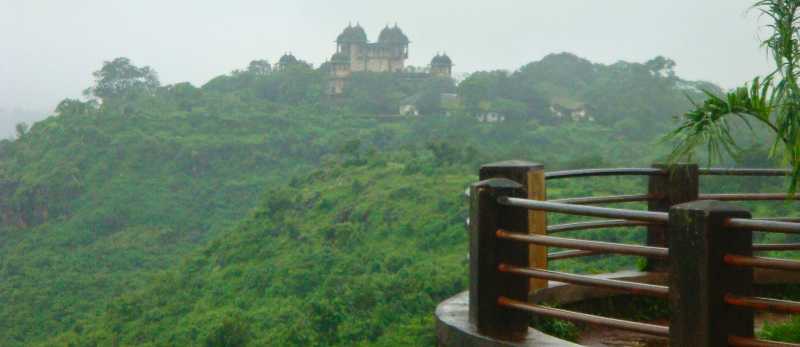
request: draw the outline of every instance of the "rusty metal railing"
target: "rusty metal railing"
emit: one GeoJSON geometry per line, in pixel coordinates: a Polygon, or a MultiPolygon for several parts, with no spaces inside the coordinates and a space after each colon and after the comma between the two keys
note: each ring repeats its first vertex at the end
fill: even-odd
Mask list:
{"type": "Polygon", "coordinates": [[[558,260],[575,258],[582,257],[597,255],[607,254],[606,252],[592,251],[574,250],[569,251],[563,251],[548,253],[548,260],[558,260]]]}
{"type": "Polygon", "coordinates": [[[519,301],[503,297],[498,298],[498,305],[554,318],[572,321],[594,324],[625,330],[647,334],[663,337],[669,337],[670,331],[668,326],[657,325],[612,318],[594,315],[572,311],[542,306],[519,301]]]}
{"type": "Polygon", "coordinates": [[[800,233],[800,223],[766,220],[741,219],[737,218],[732,218],[726,221],[726,226],[735,229],[755,230],[765,232],[795,233],[794,234],[800,233]]]}
{"type": "Polygon", "coordinates": [[[505,239],[520,242],[553,247],[566,248],[589,251],[651,257],[658,258],[668,258],[668,249],[663,247],[655,247],[596,241],[574,239],[548,236],[523,234],[510,232],[503,230],[498,230],[495,235],[501,239],[505,239]]]}
{"type": "Polygon", "coordinates": [[[513,274],[574,284],[599,287],[608,289],[619,290],[634,294],[646,295],[665,298],[668,294],[668,287],[659,285],[641,283],[599,278],[589,276],[531,268],[526,268],[505,264],[501,264],[497,267],[499,271],[513,274]]]}
{"type": "MultiPolygon", "coordinates": [[[[725,304],[736,307],[762,311],[767,311],[796,314],[800,312],[800,302],[743,295],[737,295],[733,293],[724,293],[724,300],[725,304]]],[[[726,265],[738,268],[759,268],[789,271],[800,271],[800,261],[783,259],[760,257],[738,254],[724,254],[723,261],[726,265]]],[[[750,232],[754,230],[785,233],[800,233],[800,223],[793,223],[735,218],[730,218],[722,224],[728,228],[750,232]]],[[[794,344],[756,339],[748,336],[729,335],[728,343],[733,346],[800,346],[800,344],[794,344]]],[[[752,245],[751,251],[764,250],[775,250],[798,249],[796,244],[792,245],[765,245],[752,245]]]]}
{"type": "MultiPolygon", "coordinates": [[[[500,229],[496,231],[497,238],[512,241],[544,246],[565,248],[582,251],[631,255],[665,259],[669,256],[667,248],[573,239],[549,236],[522,234],[500,229]]],[[[587,206],[564,203],[539,201],[508,197],[500,197],[496,200],[501,205],[513,207],[583,216],[610,218],[618,218],[629,222],[666,223],[668,219],[667,213],[587,206]]],[[[553,280],[576,284],[624,291],[633,294],[666,297],[669,291],[669,287],[632,282],[595,278],[588,276],[550,271],[542,269],[527,268],[501,263],[497,269],[501,272],[546,280],[553,280]]],[[[518,309],[550,317],[589,323],[665,337],[669,335],[669,327],[593,315],[561,309],[550,308],[500,297],[498,303],[502,306],[518,309]]]]}
{"type": "Polygon", "coordinates": [[[497,202],[503,205],[557,213],[562,213],[582,216],[623,219],[631,221],[635,221],[655,223],[666,223],[668,218],[667,214],[662,212],[643,211],[578,205],[560,203],[545,201],[540,201],[509,197],[499,197],[497,202]]]}
{"type": "Polygon", "coordinates": [[[647,194],[637,194],[633,195],[623,195],[611,196],[589,197],[567,198],[562,199],[549,200],[547,201],[553,202],[571,204],[580,204],[584,205],[617,203],[636,202],[644,202],[661,198],[660,196],[647,194]]]}
{"type": "Polygon", "coordinates": [[[547,180],[568,178],[580,177],[605,176],[643,176],[666,175],[668,171],[658,168],[609,168],[605,169],[588,169],[570,170],[549,172],[545,173],[545,177],[547,180]]]}
{"type": "Polygon", "coordinates": [[[727,306],[795,313],[800,313],[800,302],[756,297],[741,289],[752,282],[752,274],[725,269],[749,269],[756,267],[777,270],[800,271],[800,261],[753,256],[752,252],[800,250],[800,243],[775,244],[769,243],[754,244],[734,231],[800,233],[800,218],[786,217],[751,219],[746,211],[726,205],[718,201],[765,201],[794,200],[800,196],[772,193],[699,194],[699,177],[703,175],[724,176],[786,176],[789,170],[759,169],[698,168],[692,165],[667,166],[655,165],[651,168],[570,170],[544,173],[541,165],[516,161],[496,164],[481,169],[481,180],[465,193],[471,202],[471,213],[467,223],[471,234],[471,253],[470,312],[479,331],[500,339],[519,340],[527,329],[527,314],[531,313],[554,318],[594,324],[673,339],[673,345],[721,346],[725,344],[740,346],[800,346],[752,338],[752,319],[733,328],[723,325],[718,341],[707,345],[688,333],[700,318],[687,315],[687,310],[701,310],[710,302],[691,303],[693,295],[712,298],[717,294],[727,306]],[[669,299],[673,314],[670,326],[623,320],[539,305],[528,301],[527,294],[551,281],[669,299]],[[623,255],[647,257],[649,269],[660,271],[674,270],[668,286],[618,280],[549,270],[546,262],[534,261],[543,252],[547,261],[599,255],[623,255]],[[643,194],[546,199],[544,180],[593,176],[649,176],[649,191],[643,194]],[[584,230],[647,227],[647,245],[637,245],[550,236],[546,234],[584,230]],[[731,287],[731,292],[717,293],[718,287],[708,286],[709,281],[694,283],[685,276],[697,276],[698,270],[701,276],[720,276],[731,287]],[[606,219],[547,225],[546,215],[555,213],[606,219]],[[638,210],[592,206],[588,205],[630,203],[647,202],[649,210],[638,210]],[[714,246],[727,251],[721,259],[714,259],[714,246]],[[713,239],[709,249],[696,249],[698,245],[713,239]],[[676,258],[669,256],[673,246],[683,254],[676,258]],[[697,200],[674,211],[672,206],[697,200]],[[547,247],[566,249],[548,254],[547,247]],[[693,229],[685,238],[677,236],[693,229]],[[727,218],[716,219],[719,214],[727,218]]]}
{"type": "Polygon", "coordinates": [[[785,251],[800,250],[800,243],[788,243],[784,244],[753,244],[751,249],[755,252],[774,251],[785,251]]]}
{"type": "Polygon", "coordinates": [[[786,176],[791,174],[791,171],[787,169],[764,169],[742,168],[702,168],[697,172],[701,175],[722,176],[786,176]]]}
{"type": "Polygon", "coordinates": [[[551,225],[547,227],[548,234],[571,231],[612,228],[627,227],[637,227],[650,225],[650,222],[622,220],[601,220],[597,221],[579,222],[555,225],[551,225]]]}
{"type": "Polygon", "coordinates": [[[723,194],[699,194],[699,200],[735,201],[774,201],[795,200],[800,198],[800,194],[788,195],[784,193],[727,193],[723,194]]]}
{"type": "Polygon", "coordinates": [[[796,347],[799,345],[792,343],[788,343],[755,339],[755,338],[735,336],[729,336],[727,341],[729,346],[736,347],[796,347]]]}
{"type": "MultiPolygon", "coordinates": [[[[626,168],[616,169],[601,169],[570,170],[545,173],[547,180],[576,177],[611,176],[649,176],[658,179],[665,176],[669,176],[671,169],[667,168],[626,168]]],[[[563,198],[548,200],[550,202],[587,205],[635,202],[648,202],[664,198],[665,192],[656,191],[645,194],[638,194],[592,197],[583,197],[563,198]]],[[[570,231],[624,227],[632,227],[653,226],[649,222],[625,220],[615,220],[611,221],[591,221],[552,225],[547,226],[547,233],[554,233],[570,231]]],[[[800,199],[800,193],[790,196],[783,193],[743,193],[703,194],[697,193],[697,200],[740,201],[783,201],[800,199]]],[[[790,174],[790,170],[780,169],[722,168],[701,168],[696,171],[697,176],[785,176],[790,174]]],[[[789,251],[800,250],[800,244],[755,244],[752,249],[757,252],[774,251],[789,251]]],[[[606,254],[602,252],[568,252],[553,252],[549,257],[552,260],[570,259],[579,257],[606,254]]],[[[800,223],[800,217],[778,217],[767,219],[754,219],[743,222],[749,224],[754,223],[758,220],[769,220],[775,222],[800,223]]],[[[774,227],[793,227],[778,223],[761,224],[767,228],[774,227]]]]}

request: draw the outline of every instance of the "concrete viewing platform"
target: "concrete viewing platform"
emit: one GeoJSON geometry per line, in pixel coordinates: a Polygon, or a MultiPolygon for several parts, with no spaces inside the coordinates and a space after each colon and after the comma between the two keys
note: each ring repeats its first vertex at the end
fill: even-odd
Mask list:
{"type": "Polygon", "coordinates": [[[530,327],[527,337],[524,341],[514,343],[495,339],[479,334],[475,326],[469,322],[469,293],[465,291],[441,303],[436,310],[436,332],[439,346],[489,347],[524,347],[531,346],[554,347],[580,347],[577,344],[553,337],[530,327]]]}

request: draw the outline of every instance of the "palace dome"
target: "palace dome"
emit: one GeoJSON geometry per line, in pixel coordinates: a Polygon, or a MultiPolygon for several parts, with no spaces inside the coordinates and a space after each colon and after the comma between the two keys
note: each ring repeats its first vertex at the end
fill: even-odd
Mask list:
{"type": "Polygon", "coordinates": [[[452,61],[450,57],[446,54],[442,54],[442,55],[437,54],[432,60],[431,62],[431,66],[450,66],[452,65],[452,61]]]}
{"type": "Polygon", "coordinates": [[[379,43],[386,44],[395,44],[406,45],[410,42],[408,38],[398,26],[390,27],[387,25],[381,32],[379,36],[379,43]]]}
{"type": "Polygon", "coordinates": [[[367,43],[367,37],[366,33],[362,27],[357,24],[356,26],[348,25],[343,31],[337,38],[337,43],[367,43]]]}

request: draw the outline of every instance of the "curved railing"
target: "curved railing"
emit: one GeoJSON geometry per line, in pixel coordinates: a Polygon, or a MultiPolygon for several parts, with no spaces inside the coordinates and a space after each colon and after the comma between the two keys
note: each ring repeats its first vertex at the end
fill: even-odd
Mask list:
{"type": "MultiPolygon", "coordinates": [[[[496,233],[498,238],[513,241],[585,251],[632,255],[664,259],[669,258],[669,248],[600,242],[515,233],[499,229],[496,233]]],[[[636,295],[643,295],[666,298],[670,295],[670,287],[664,286],[607,279],[600,279],[588,276],[515,266],[502,263],[497,267],[499,271],[521,276],[624,291],[636,295]]],[[[595,324],[663,337],[670,337],[670,328],[665,326],[615,319],[537,305],[503,297],[498,297],[498,305],[549,317],[595,324]]],[[[584,216],[596,216],[627,219],[633,221],[670,225],[668,213],[601,208],[587,209],[581,206],[544,202],[516,198],[498,197],[499,204],[507,206],[584,216]]],[[[750,296],[744,296],[726,292],[723,297],[725,304],[738,307],[786,313],[800,313],[800,302],[750,296]]],[[[800,261],[733,254],[725,254],[722,259],[727,266],[792,271],[800,271],[800,261]]],[[[791,233],[800,233],[800,224],[787,222],[733,218],[727,218],[722,225],[731,231],[736,230],[791,233]]],[[[733,346],[797,346],[797,345],[758,340],[748,336],[729,335],[727,343],[733,346]]],[[[752,245],[752,250],[789,250],[798,249],[796,244],[778,244],[774,245],[752,245]]],[[[683,226],[692,226],[688,223],[683,226]]]]}
{"type": "Polygon", "coordinates": [[[467,194],[471,202],[470,228],[471,240],[470,316],[480,332],[502,340],[517,341],[527,331],[528,314],[594,324],[673,339],[672,345],[713,346],[728,344],[735,346],[800,346],[753,339],[752,313],[730,316],[732,311],[713,304],[715,294],[726,306],[759,310],[800,313],[800,302],[750,296],[753,272],[734,270],[755,268],[788,271],[800,271],[800,261],[753,256],[752,252],[800,250],[800,243],[772,244],[751,244],[752,232],[800,233],[800,218],[784,217],[752,219],[746,210],[719,202],[724,201],[764,201],[795,200],[800,196],[773,193],[700,194],[700,176],[786,176],[789,170],[712,168],[700,169],[693,165],[659,166],[648,168],[598,169],[545,172],[540,165],[521,162],[491,164],[481,168],[481,181],[473,185],[467,194]],[[547,287],[548,281],[608,289],[638,295],[669,299],[672,316],[669,326],[617,319],[545,306],[531,302],[527,296],[547,287]],[[647,257],[647,270],[670,272],[668,285],[643,283],[548,270],[548,262],[603,254],[615,254],[647,257]],[[648,177],[648,192],[643,194],[546,199],[546,181],[565,178],[632,175],[648,177]],[[620,227],[646,227],[648,232],[647,245],[637,245],[549,236],[554,233],[620,227]],[[596,220],[546,225],[548,213],[601,218],[596,220]],[[698,341],[698,325],[714,328],[708,334],[725,334],[721,344],[698,341]],[[592,205],[646,202],[649,210],[636,210],[592,205]],[[703,266],[710,266],[715,272],[699,275],[712,277],[696,279],[698,272],[704,272],[703,266]],[[711,285],[713,276],[731,288],[711,285]],[[565,250],[548,254],[548,247],[557,247],[565,250]],[[725,320],[725,324],[709,324],[709,319],[725,320]],[[691,311],[710,311],[708,315],[692,315],[691,311]],[[671,257],[671,252],[679,252],[680,257],[671,257]],[[697,295],[707,295],[698,301],[697,295]]]}
{"type": "MultiPolygon", "coordinates": [[[[580,177],[618,176],[669,176],[669,169],[663,168],[605,168],[603,169],[587,169],[558,171],[545,173],[545,179],[549,180],[580,177]]],[[[638,194],[590,197],[577,197],[553,199],[547,201],[557,203],[591,205],[656,201],[664,198],[664,194],[660,192],[651,192],[647,194],[638,194]]],[[[653,224],[645,221],[621,220],[602,220],[552,225],[547,225],[547,234],[569,231],[629,227],[639,227],[653,224]]],[[[737,193],[707,194],[699,193],[696,200],[737,201],[783,201],[800,199],[800,193],[789,195],[782,193],[737,193]]],[[[701,168],[697,170],[697,176],[756,176],[764,177],[789,175],[792,171],[784,169],[719,168],[701,168]]],[[[800,250],[800,243],[788,244],[753,244],[753,250],[758,252],[769,251],[787,251],[800,250]]],[[[579,257],[607,254],[603,252],[576,252],[565,251],[548,254],[548,259],[553,260],[569,259],[579,257]]],[[[800,222],[800,217],[778,217],[776,218],[763,218],[759,220],[769,220],[791,222],[800,222]]]]}

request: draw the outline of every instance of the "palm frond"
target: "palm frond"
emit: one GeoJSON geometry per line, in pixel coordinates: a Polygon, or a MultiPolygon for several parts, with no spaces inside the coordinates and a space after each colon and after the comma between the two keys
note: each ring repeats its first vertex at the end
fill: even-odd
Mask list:
{"type": "Polygon", "coordinates": [[[775,69],[763,78],[755,78],[752,83],[721,96],[705,91],[707,99],[699,106],[692,100],[695,108],[684,115],[682,123],[673,131],[665,136],[666,140],[674,141],[675,145],[669,157],[670,162],[692,157],[695,149],[705,144],[709,155],[709,160],[720,160],[724,154],[735,156],[739,149],[731,132],[730,119],[739,119],[752,130],[751,120],[756,120],[774,132],[775,139],[770,149],[770,157],[782,156],[785,163],[792,167],[792,174],[789,184],[789,192],[794,194],[800,182],[800,86],[798,82],[800,78],[800,19],[798,13],[800,7],[800,0],[760,0],[755,2],[753,8],[759,10],[762,16],[767,17],[773,22],[765,26],[772,34],[761,43],[775,62],[775,69]]]}

